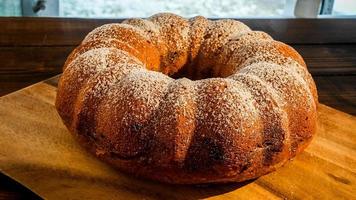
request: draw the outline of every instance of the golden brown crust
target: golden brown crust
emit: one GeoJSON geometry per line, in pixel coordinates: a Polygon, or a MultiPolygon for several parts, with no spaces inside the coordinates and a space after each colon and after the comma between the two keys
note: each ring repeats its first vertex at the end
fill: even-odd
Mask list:
{"type": "Polygon", "coordinates": [[[97,49],[88,50],[88,52],[83,53],[75,58],[65,69],[60,79],[59,83],[58,88],[60,88],[57,93],[56,103],[56,107],[64,122],[69,128],[73,122],[74,109],[78,96],[82,88],[87,84],[88,80],[94,76],[107,68],[113,67],[118,63],[124,62],[127,63],[133,63],[142,64],[137,59],[129,55],[126,51],[122,51],[118,49],[114,48],[103,48],[97,49]]]}
{"type": "MultiPolygon", "coordinates": [[[[131,25],[139,29],[149,38],[149,42],[151,42],[156,48],[159,53],[159,57],[162,57],[162,55],[167,55],[168,49],[167,45],[163,39],[160,35],[160,26],[155,24],[152,22],[148,20],[137,18],[133,18],[123,21],[122,23],[131,25]]],[[[161,62],[160,66],[161,68],[163,65],[161,62]]],[[[161,71],[160,67],[159,69],[155,71],[161,71]]]]}
{"type": "Polygon", "coordinates": [[[151,153],[152,159],[155,165],[160,166],[175,165],[180,167],[184,166],[184,164],[195,128],[195,117],[197,110],[194,97],[195,92],[195,88],[191,87],[192,80],[184,79],[179,79],[181,80],[171,82],[167,87],[166,94],[162,100],[157,111],[154,115],[155,117],[152,122],[147,128],[153,132],[153,138],[154,142],[151,153]],[[185,102],[183,107],[182,102],[185,102]]]}
{"type": "Polygon", "coordinates": [[[218,58],[219,52],[224,45],[231,39],[240,36],[238,35],[251,31],[248,27],[242,23],[235,20],[225,19],[223,20],[211,21],[208,26],[205,32],[204,39],[199,52],[197,63],[195,76],[200,79],[204,77],[215,76],[216,70],[215,65],[216,67],[216,61],[218,58]]]}
{"type": "Polygon", "coordinates": [[[177,15],[167,13],[165,14],[153,15],[148,19],[159,27],[160,37],[164,42],[168,50],[166,54],[161,56],[161,60],[162,64],[161,69],[162,73],[170,75],[176,72],[183,66],[184,66],[188,59],[188,51],[190,42],[189,39],[189,24],[187,20],[177,15]]]}
{"type": "MultiPolygon", "coordinates": [[[[266,33],[259,31],[252,31],[242,34],[236,37],[232,38],[226,43],[225,48],[222,48],[219,52],[216,61],[216,66],[219,66],[215,70],[216,75],[222,77],[226,77],[238,71],[241,66],[240,62],[243,62],[244,57],[250,58],[257,54],[256,49],[251,50],[247,48],[250,43],[255,43],[257,40],[260,44],[262,40],[263,41],[272,41],[272,38],[266,33]],[[236,52],[236,49],[240,49],[240,51],[236,52]]],[[[269,47],[266,51],[270,51],[269,47]]],[[[253,44],[251,47],[255,47],[253,44]]]]}
{"type": "Polygon", "coordinates": [[[113,39],[105,39],[107,40],[97,39],[99,40],[90,41],[75,48],[68,57],[65,63],[63,69],[64,67],[64,71],[70,63],[82,54],[90,50],[94,49],[109,48],[113,48],[122,50],[128,53],[133,55],[135,58],[140,57],[140,53],[135,49],[130,46],[129,44],[113,39]]]}
{"type": "Polygon", "coordinates": [[[243,23],[232,20],[222,20],[212,21],[200,16],[187,20],[179,16],[165,13],[155,15],[147,19],[129,19],[120,24],[108,24],[93,30],[69,56],[64,66],[64,71],[59,83],[56,101],[56,107],[65,124],[82,145],[98,157],[123,171],[142,177],[169,183],[184,184],[234,182],[256,178],[274,170],[303,150],[310,142],[316,130],[316,110],[318,99],[316,87],[303,59],[292,47],[274,40],[264,32],[252,31],[243,23]],[[184,68],[188,76],[204,80],[174,79],[166,75],[171,75],[184,68]]]}
{"type": "Polygon", "coordinates": [[[205,33],[206,30],[209,25],[209,20],[201,16],[197,16],[197,17],[192,18],[189,20],[190,26],[190,33],[189,31],[190,39],[190,43],[191,41],[190,48],[190,52],[189,61],[193,64],[195,60],[199,53],[200,49],[201,46],[204,39],[205,33]]]}
{"type": "Polygon", "coordinates": [[[139,29],[127,24],[107,24],[109,25],[104,25],[96,29],[89,33],[83,41],[82,44],[91,48],[96,48],[94,47],[90,47],[92,45],[87,45],[87,43],[97,42],[99,40],[108,39],[112,39],[122,44],[126,48],[130,48],[136,51],[127,51],[132,54],[137,58],[146,65],[149,70],[159,71],[160,70],[156,67],[160,65],[159,53],[156,47],[150,42],[148,37],[139,29]]]}

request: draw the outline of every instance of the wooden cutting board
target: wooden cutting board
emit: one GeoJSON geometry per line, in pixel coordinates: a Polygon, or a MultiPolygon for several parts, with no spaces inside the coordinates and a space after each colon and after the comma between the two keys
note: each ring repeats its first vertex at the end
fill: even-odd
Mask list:
{"type": "Polygon", "coordinates": [[[319,119],[317,135],[307,149],[293,160],[275,172],[253,181],[243,183],[208,186],[178,186],[137,179],[121,173],[115,170],[88,154],[75,142],[62,123],[54,107],[54,103],[56,91],[56,80],[39,83],[22,90],[0,98],[0,168],[1,172],[11,177],[44,198],[49,199],[159,199],[199,199],[203,198],[214,199],[303,199],[307,198],[324,199],[356,199],[356,117],[344,113],[324,105],[320,104],[318,110],[319,119]]]}

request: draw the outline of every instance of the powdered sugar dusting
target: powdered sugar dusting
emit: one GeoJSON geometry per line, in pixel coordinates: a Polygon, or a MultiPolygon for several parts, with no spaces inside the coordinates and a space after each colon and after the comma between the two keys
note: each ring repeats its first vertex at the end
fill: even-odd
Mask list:
{"type": "Polygon", "coordinates": [[[197,120],[205,126],[208,125],[215,131],[222,133],[226,131],[226,128],[231,129],[231,128],[235,129],[234,133],[244,134],[244,128],[251,127],[253,122],[257,117],[257,110],[255,109],[253,96],[246,90],[240,87],[238,83],[232,80],[216,78],[199,81],[201,82],[197,83],[197,99],[198,109],[197,120]]]}
{"type": "Polygon", "coordinates": [[[242,73],[253,74],[261,78],[272,86],[275,90],[279,92],[279,95],[289,102],[289,106],[299,107],[302,102],[306,108],[310,109],[311,105],[314,105],[314,100],[306,81],[302,79],[296,67],[284,67],[280,65],[272,63],[264,62],[258,62],[260,63],[255,63],[244,68],[239,72],[242,73]]]}
{"type": "MultiPolygon", "coordinates": [[[[148,107],[156,108],[158,106],[159,102],[159,98],[153,98],[150,87],[158,90],[162,88],[162,84],[167,84],[174,80],[166,76],[161,73],[152,71],[148,72],[146,70],[142,69],[138,69],[133,71],[122,79],[120,83],[121,86],[120,89],[124,90],[127,85],[129,89],[130,88],[127,92],[128,92],[133,96],[138,99],[143,100],[148,107]]],[[[126,99],[126,101],[130,101],[130,99],[126,99]]]]}
{"type": "Polygon", "coordinates": [[[159,26],[158,26],[150,21],[143,19],[135,18],[131,18],[133,19],[128,19],[122,22],[124,24],[129,24],[135,27],[140,29],[148,36],[150,41],[158,47],[163,44],[162,43],[161,39],[159,36],[159,26]]]}
{"type": "Polygon", "coordinates": [[[189,20],[190,26],[190,33],[189,31],[190,37],[190,62],[194,62],[194,61],[198,54],[200,50],[200,48],[204,38],[205,32],[210,22],[205,18],[201,16],[197,16],[197,17],[192,18],[189,20]]]}
{"type": "MultiPolygon", "coordinates": [[[[207,71],[212,71],[215,76],[219,70],[220,66],[217,62],[219,59],[219,52],[230,39],[235,38],[239,35],[246,33],[251,31],[246,25],[238,21],[226,19],[224,20],[210,21],[209,25],[205,32],[204,39],[201,46],[199,54],[197,72],[198,70],[198,75],[207,71]]],[[[225,63],[225,59],[223,62],[225,63]]]]}
{"type": "Polygon", "coordinates": [[[306,83],[307,87],[308,86],[313,98],[314,98],[315,106],[318,100],[315,83],[314,82],[310,74],[306,68],[298,63],[298,62],[288,57],[286,57],[280,54],[271,53],[267,53],[265,54],[259,54],[255,56],[249,58],[244,62],[242,64],[240,68],[243,68],[252,64],[257,63],[263,62],[274,63],[282,66],[286,68],[289,68],[289,70],[295,70],[301,80],[302,78],[306,83]]]}
{"type": "Polygon", "coordinates": [[[65,70],[64,73],[69,75],[63,77],[69,77],[73,76],[68,74],[70,74],[77,73],[79,77],[78,76],[78,81],[81,82],[83,81],[83,77],[87,75],[88,74],[94,74],[98,71],[102,70],[106,67],[105,63],[106,61],[105,57],[109,52],[110,49],[106,48],[104,48],[99,50],[97,49],[91,50],[86,52],[79,56],[73,61],[71,62],[65,70]]]}
{"type": "MultiPolygon", "coordinates": [[[[214,52],[215,52],[221,47],[229,41],[229,39],[235,38],[242,34],[246,33],[250,31],[251,31],[246,25],[240,22],[239,21],[226,19],[227,20],[223,20],[211,21],[206,32],[204,39],[204,44],[201,51],[209,53],[214,52]]],[[[210,53],[209,56],[213,56],[210,53]]]]}
{"type": "Polygon", "coordinates": [[[159,27],[160,38],[164,43],[167,49],[167,52],[162,52],[165,54],[161,55],[162,67],[162,71],[166,74],[172,74],[176,72],[185,65],[188,59],[188,52],[190,45],[190,41],[189,32],[190,28],[189,24],[187,20],[177,15],[166,13],[154,15],[147,19],[159,27]]]}
{"type": "Polygon", "coordinates": [[[252,30],[242,23],[234,20],[224,20],[210,21],[200,16],[189,20],[173,14],[156,14],[147,19],[129,19],[120,24],[108,24],[97,28],[88,34],[81,44],[69,58],[58,88],[59,111],[78,134],[85,132],[100,149],[101,155],[118,155],[118,163],[121,158],[137,160],[169,170],[180,170],[190,163],[201,162],[199,157],[208,151],[206,159],[211,159],[212,166],[216,165],[231,174],[238,175],[239,170],[230,171],[228,167],[219,165],[229,163],[247,169],[259,166],[254,173],[261,174],[260,168],[273,166],[286,160],[285,151],[293,152],[305,137],[309,137],[308,123],[314,118],[317,100],[315,85],[308,71],[293,53],[265,33],[252,30]],[[196,77],[215,76],[195,81],[184,78],[174,80],[169,75],[187,66],[196,77]],[[209,146],[214,146],[215,157],[210,158],[209,146]],[[282,159],[276,158],[282,154],[282,159]],[[262,159],[262,152],[266,153],[262,159]]]}
{"type": "Polygon", "coordinates": [[[123,37],[125,37],[126,36],[119,33],[121,33],[120,31],[122,30],[131,31],[139,34],[146,39],[148,39],[147,35],[141,30],[133,26],[128,24],[116,23],[112,23],[110,24],[106,24],[99,27],[90,32],[84,39],[82,42],[82,44],[86,43],[93,40],[98,40],[111,38],[114,39],[119,39],[123,37]]]}

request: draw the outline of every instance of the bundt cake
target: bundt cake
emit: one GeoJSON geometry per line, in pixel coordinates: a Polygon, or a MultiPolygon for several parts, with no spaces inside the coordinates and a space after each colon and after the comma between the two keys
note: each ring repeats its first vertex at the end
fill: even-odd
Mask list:
{"type": "Polygon", "coordinates": [[[252,30],[247,26],[239,21],[227,19],[212,21],[200,16],[188,19],[172,14],[165,13],[154,15],[146,19],[128,19],[120,23],[107,24],[93,30],[69,56],[64,65],[64,71],[59,81],[56,105],[59,115],[72,134],[92,153],[120,170],[137,176],[169,183],[190,184],[237,182],[255,178],[275,170],[304,149],[310,142],[316,130],[318,96],[315,84],[301,56],[290,46],[274,40],[266,33],[252,30]]]}

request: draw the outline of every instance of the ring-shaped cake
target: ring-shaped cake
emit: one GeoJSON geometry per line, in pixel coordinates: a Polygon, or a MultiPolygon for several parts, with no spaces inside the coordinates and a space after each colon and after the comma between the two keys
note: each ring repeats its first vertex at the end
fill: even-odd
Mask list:
{"type": "Polygon", "coordinates": [[[212,21],[200,16],[188,19],[169,13],[155,14],[147,19],[129,19],[121,23],[106,24],[93,30],[69,56],[64,66],[64,71],[59,82],[56,103],[56,107],[65,125],[88,150],[100,158],[123,171],[142,177],[169,183],[188,184],[235,182],[252,179],[271,172],[303,150],[311,140],[315,132],[317,116],[316,109],[318,102],[315,84],[301,56],[290,46],[274,40],[266,33],[252,30],[239,21],[227,19],[212,21]]]}

